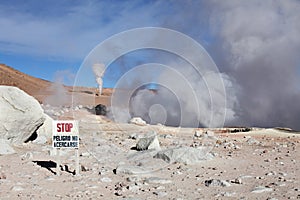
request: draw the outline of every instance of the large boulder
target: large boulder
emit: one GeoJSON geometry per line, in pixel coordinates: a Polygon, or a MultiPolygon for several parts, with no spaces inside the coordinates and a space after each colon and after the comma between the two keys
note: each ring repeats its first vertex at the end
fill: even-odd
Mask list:
{"type": "Polygon", "coordinates": [[[0,140],[0,155],[4,155],[11,154],[15,153],[14,149],[11,147],[8,141],[9,140],[1,139],[0,140]]]}
{"type": "Polygon", "coordinates": [[[45,119],[43,110],[37,100],[23,91],[15,87],[7,86],[0,86],[0,139],[4,139],[14,144],[20,144],[28,140],[37,130],[40,126],[44,123],[45,119]]]}
{"type": "Polygon", "coordinates": [[[51,140],[52,136],[53,123],[53,119],[49,116],[46,114],[44,114],[45,120],[43,124],[37,131],[37,138],[32,142],[40,144],[44,144],[49,141],[51,140]]]}

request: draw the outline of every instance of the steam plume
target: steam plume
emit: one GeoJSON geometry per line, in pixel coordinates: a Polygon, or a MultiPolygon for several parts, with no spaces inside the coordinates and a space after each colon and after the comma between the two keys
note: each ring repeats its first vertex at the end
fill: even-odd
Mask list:
{"type": "Polygon", "coordinates": [[[105,70],[105,66],[106,65],[97,63],[93,65],[93,71],[96,78],[96,81],[98,85],[99,91],[99,95],[103,94],[102,93],[103,86],[103,82],[102,78],[104,74],[105,70]]]}

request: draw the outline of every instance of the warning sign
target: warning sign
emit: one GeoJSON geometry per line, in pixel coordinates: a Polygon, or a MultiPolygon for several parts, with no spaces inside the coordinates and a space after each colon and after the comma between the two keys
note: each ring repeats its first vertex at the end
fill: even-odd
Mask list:
{"type": "Polygon", "coordinates": [[[78,148],[79,146],[79,138],[78,121],[73,121],[67,120],[69,121],[64,120],[60,120],[58,121],[53,121],[53,129],[52,146],[55,148],[78,148]]]}

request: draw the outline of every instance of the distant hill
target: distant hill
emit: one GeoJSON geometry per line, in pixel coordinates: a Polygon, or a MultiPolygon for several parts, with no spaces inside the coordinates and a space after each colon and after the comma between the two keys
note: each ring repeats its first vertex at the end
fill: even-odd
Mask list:
{"type": "MultiPolygon", "coordinates": [[[[55,84],[49,81],[38,78],[28,75],[13,68],[4,64],[0,64],[0,85],[14,86],[19,88],[32,96],[34,96],[39,102],[44,103],[47,98],[52,95],[52,96],[56,94],[55,87],[52,86],[55,84]]],[[[84,105],[86,104],[88,105],[102,103],[108,105],[110,97],[114,89],[107,88],[103,89],[103,95],[98,97],[96,88],[80,87],[73,88],[72,86],[63,86],[65,89],[65,95],[69,96],[69,100],[72,95],[75,96],[78,102],[84,105]]]]}
{"type": "Polygon", "coordinates": [[[41,94],[46,91],[45,90],[51,86],[51,82],[42,79],[36,78],[26,74],[14,69],[11,67],[4,64],[0,64],[0,85],[16,86],[31,95],[41,94]]]}

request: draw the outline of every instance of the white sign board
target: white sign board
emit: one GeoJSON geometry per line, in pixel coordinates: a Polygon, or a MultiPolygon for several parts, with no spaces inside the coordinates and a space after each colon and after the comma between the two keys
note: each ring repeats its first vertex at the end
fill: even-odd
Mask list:
{"type": "Polygon", "coordinates": [[[53,121],[53,129],[52,146],[55,148],[79,148],[79,136],[78,121],[64,120],[56,120],[58,121],[53,121]]]}

